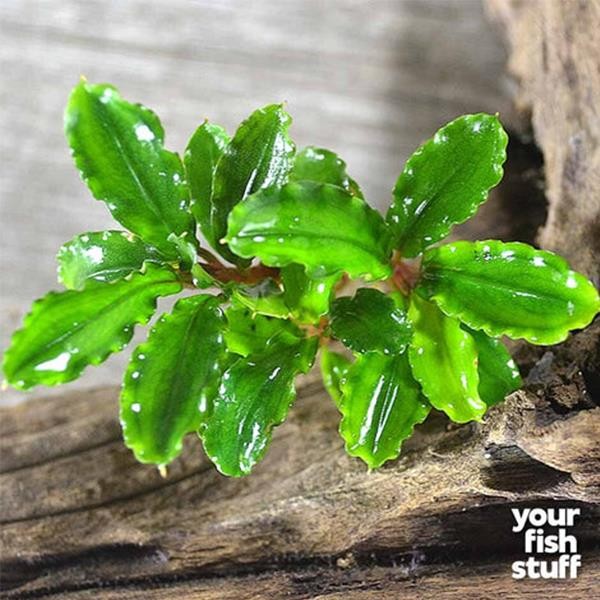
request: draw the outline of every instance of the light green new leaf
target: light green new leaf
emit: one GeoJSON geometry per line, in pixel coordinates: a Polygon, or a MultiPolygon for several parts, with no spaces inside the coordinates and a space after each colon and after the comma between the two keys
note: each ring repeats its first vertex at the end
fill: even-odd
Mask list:
{"type": "Polygon", "coordinates": [[[412,327],[404,310],[396,306],[394,300],[376,289],[360,288],[353,297],[340,297],[332,303],[330,315],[330,328],[334,336],[355,352],[365,353],[374,351],[388,355],[403,353],[412,336],[412,327]]]}
{"type": "Polygon", "coordinates": [[[377,353],[370,353],[358,357],[354,364],[347,371],[342,388],[342,396],[340,410],[343,416],[340,426],[340,433],[346,444],[346,451],[352,456],[359,457],[371,468],[376,468],[399,455],[402,442],[412,435],[414,426],[424,421],[430,411],[430,407],[422,396],[419,385],[414,379],[405,353],[392,357],[384,356],[377,353]]]}
{"type": "MultiPolygon", "coordinates": [[[[211,228],[213,237],[218,243],[226,235],[228,216],[233,207],[250,195],[264,188],[282,185],[288,180],[289,172],[293,164],[295,148],[288,135],[291,118],[281,105],[269,105],[252,113],[239,127],[218,164],[215,174],[214,189],[211,205],[211,228]]],[[[245,263],[225,246],[220,245],[216,249],[227,259],[238,264],[245,263]]]]}
{"type": "Polygon", "coordinates": [[[478,355],[479,391],[481,399],[490,407],[500,403],[507,395],[520,388],[522,383],[518,368],[507,349],[499,339],[490,337],[482,331],[473,330],[462,324],[462,327],[472,336],[476,344],[478,355]]]}
{"type": "Polygon", "coordinates": [[[349,368],[353,364],[345,356],[331,350],[326,346],[321,347],[320,362],[320,369],[324,387],[339,408],[342,395],[341,387],[349,368]]]}
{"type": "Polygon", "coordinates": [[[489,190],[500,182],[503,174],[502,166],[506,158],[506,149],[508,138],[497,117],[485,114],[464,115],[444,126],[409,158],[394,188],[392,204],[386,217],[394,233],[394,245],[404,257],[413,257],[423,252],[425,248],[447,236],[453,226],[467,220],[487,198],[489,190]]]}
{"type": "Polygon", "coordinates": [[[160,263],[166,261],[157,250],[146,244],[138,237],[130,233],[118,231],[101,231],[82,234],[75,237],[61,247],[57,255],[58,269],[58,280],[68,289],[82,290],[89,281],[99,281],[110,282],[123,279],[135,271],[140,271],[145,261],[160,263]]]}
{"type": "Polygon", "coordinates": [[[181,452],[183,436],[197,430],[210,412],[210,405],[217,391],[226,354],[223,332],[226,323],[217,298],[207,295],[197,295],[178,300],[171,314],[163,315],[152,329],[147,341],[135,349],[126,372],[120,402],[120,416],[125,443],[140,462],[164,465],[170,462],[181,452]]]}
{"type": "Polygon", "coordinates": [[[188,234],[189,239],[193,239],[194,223],[189,211],[189,192],[185,180],[183,166],[178,154],[164,150],[164,131],[157,116],[146,107],[124,101],[115,88],[109,85],[93,85],[82,81],[71,93],[65,113],[65,131],[76,165],[94,197],[105,202],[117,221],[170,258],[177,259],[177,249],[167,240],[170,234],[188,234]]]}
{"type": "Polygon", "coordinates": [[[273,187],[257,193],[236,206],[230,214],[227,241],[234,252],[243,257],[257,256],[268,266],[281,267],[296,263],[304,265],[309,277],[318,278],[345,271],[352,277],[363,277],[367,279],[382,279],[390,275],[391,269],[389,262],[391,251],[387,227],[378,212],[370,208],[362,199],[352,196],[339,187],[311,182],[288,183],[280,188],[273,187]]]}
{"type": "Polygon", "coordinates": [[[100,365],[111,353],[121,351],[132,337],[135,324],[146,323],[155,311],[157,297],[178,293],[183,288],[173,271],[148,263],[145,267],[145,273],[134,273],[129,279],[112,283],[89,282],[84,291],[51,292],[34,303],[31,312],[25,317],[22,328],[14,334],[9,348],[4,355],[3,371],[8,383],[19,389],[27,389],[35,385],[56,385],[76,379],[87,365],[100,365]]]}
{"type": "Polygon", "coordinates": [[[310,181],[335,185],[344,189],[354,196],[363,197],[362,193],[358,185],[353,179],[349,177],[346,171],[346,163],[335,154],[329,150],[312,146],[308,146],[298,153],[295,159],[293,168],[290,174],[290,181],[310,181]]]}
{"type": "Polygon", "coordinates": [[[571,270],[565,260],[553,253],[537,250],[523,243],[507,243],[491,240],[478,242],[457,242],[428,251],[424,257],[421,280],[416,292],[424,297],[434,300],[446,314],[456,317],[474,329],[482,329],[492,337],[504,335],[514,338],[523,338],[535,344],[553,344],[563,341],[571,330],[586,327],[600,310],[600,300],[597,290],[585,277],[571,270]]]}
{"type": "Polygon", "coordinates": [[[435,408],[444,412],[455,422],[462,423],[473,420],[480,420],[486,411],[487,405],[480,397],[478,389],[479,379],[477,364],[477,347],[473,338],[462,329],[459,321],[443,314],[436,306],[413,295],[409,309],[409,317],[413,324],[414,331],[409,350],[409,358],[414,377],[421,385],[424,394],[435,408]]]}
{"type": "Polygon", "coordinates": [[[284,288],[284,295],[285,301],[293,316],[299,321],[305,323],[317,323],[321,316],[329,312],[331,301],[334,295],[334,287],[342,277],[342,273],[316,278],[307,276],[304,266],[297,264],[291,264],[281,269],[281,278],[284,288]]]}
{"type": "Polygon", "coordinates": [[[286,333],[276,337],[259,353],[238,359],[224,374],[218,396],[215,400],[213,413],[201,431],[201,435],[206,453],[221,473],[231,476],[242,476],[248,474],[256,463],[262,459],[270,442],[272,429],[286,418],[289,409],[295,398],[294,379],[297,374],[307,372],[311,365],[317,348],[317,338],[301,339],[286,333]]]}
{"type": "Polygon", "coordinates": [[[280,318],[286,318],[290,315],[290,311],[285,301],[284,293],[280,286],[270,277],[254,285],[242,285],[236,286],[233,291],[233,298],[240,304],[250,309],[253,313],[280,318]]]}
{"type": "Polygon", "coordinates": [[[229,136],[223,128],[207,121],[198,127],[189,142],[184,155],[184,164],[192,198],[191,210],[203,234],[212,247],[216,249],[218,240],[212,227],[211,220],[211,205],[214,189],[214,179],[217,166],[229,142],[229,136]]]}

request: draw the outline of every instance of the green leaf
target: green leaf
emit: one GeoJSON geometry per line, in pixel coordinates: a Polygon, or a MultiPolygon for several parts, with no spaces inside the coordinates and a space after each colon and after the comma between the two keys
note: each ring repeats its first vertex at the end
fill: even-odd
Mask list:
{"type": "Polygon", "coordinates": [[[421,385],[424,394],[435,408],[444,412],[455,422],[462,423],[473,420],[480,420],[487,408],[478,391],[479,381],[477,366],[477,348],[473,338],[461,328],[459,321],[443,314],[436,306],[413,295],[409,309],[409,317],[413,324],[414,330],[412,341],[409,350],[409,358],[414,377],[421,385]]]}
{"type": "Polygon", "coordinates": [[[94,85],[82,81],[71,93],[65,113],[65,131],[76,165],[94,197],[105,202],[117,221],[170,258],[178,258],[175,246],[166,240],[172,232],[178,236],[186,232],[192,240],[194,233],[194,223],[189,211],[189,193],[185,180],[183,166],[178,155],[164,149],[164,131],[157,116],[146,107],[124,101],[115,88],[109,85],[94,85]]]}
{"type": "Polygon", "coordinates": [[[431,409],[423,397],[419,386],[412,376],[406,353],[391,357],[375,353],[369,353],[358,357],[354,364],[349,368],[342,386],[342,397],[340,409],[343,416],[340,426],[340,433],[346,444],[346,451],[352,456],[359,457],[371,468],[376,468],[399,455],[402,442],[412,435],[415,425],[424,421],[431,409]]]}
{"type": "Polygon", "coordinates": [[[346,171],[346,163],[335,154],[329,150],[312,146],[308,146],[298,153],[295,159],[293,168],[290,174],[290,181],[310,181],[335,185],[344,189],[353,195],[362,198],[362,193],[358,185],[353,179],[349,177],[346,171]]]}
{"type": "Polygon", "coordinates": [[[586,327],[600,310],[600,299],[594,286],[583,276],[571,270],[565,260],[553,253],[537,250],[523,243],[506,243],[490,240],[478,242],[457,242],[428,251],[424,257],[421,280],[416,291],[424,297],[434,300],[446,314],[456,317],[474,329],[482,329],[492,337],[504,335],[514,338],[523,338],[535,344],[553,344],[563,341],[571,330],[586,327]]]}
{"type": "Polygon", "coordinates": [[[378,212],[372,209],[362,200],[335,186],[310,182],[288,183],[280,188],[270,188],[257,193],[235,207],[230,215],[227,240],[232,250],[242,257],[258,256],[267,266],[281,267],[296,263],[304,265],[309,277],[318,278],[345,271],[352,277],[363,277],[367,279],[383,279],[391,274],[389,236],[384,222],[378,212]]]}
{"type": "Polygon", "coordinates": [[[340,297],[332,303],[330,315],[330,329],[334,336],[355,352],[365,353],[374,351],[388,355],[404,353],[412,334],[412,328],[405,311],[397,306],[392,299],[376,289],[366,288],[360,288],[353,297],[340,297]]]}
{"type": "Polygon", "coordinates": [[[483,332],[470,329],[463,325],[462,327],[471,335],[475,342],[478,354],[479,394],[483,401],[490,407],[502,402],[507,395],[520,388],[522,383],[518,368],[507,349],[499,339],[490,337],[483,332]]]}
{"type": "Polygon", "coordinates": [[[31,311],[24,319],[23,328],[13,334],[11,345],[4,355],[3,371],[8,382],[17,389],[27,389],[37,384],[56,385],[76,379],[87,365],[100,365],[111,353],[121,351],[132,337],[134,325],[146,323],[155,311],[157,297],[178,293],[182,287],[174,272],[148,263],[145,267],[145,273],[134,273],[129,279],[112,283],[89,282],[84,291],[51,292],[34,303],[31,311]]]}
{"type": "MultiPolygon", "coordinates": [[[[252,113],[239,127],[217,166],[214,183],[214,191],[211,206],[211,224],[212,234],[218,243],[227,233],[227,220],[230,212],[234,207],[248,196],[264,188],[282,185],[288,180],[289,172],[292,166],[295,148],[288,135],[291,118],[281,105],[269,105],[252,113]]],[[[238,264],[243,262],[225,246],[219,245],[217,249],[224,258],[238,264]]]]}
{"type": "Polygon", "coordinates": [[[213,296],[197,295],[178,300],[171,314],[163,315],[151,330],[148,340],[135,349],[126,372],[122,391],[120,416],[125,442],[140,462],[162,465],[169,463],[181,453],[183,437],[189,432],[196,431],[206,419],[217,391],[226,354],[223,334],[225,319],[219,307],[219,300],[213,296]]]}
{"type": "Polygon", "coordinates": [[[453,226],[467,220],[487,198],[489,190],[500,182],[503,174],[502,166],[506,158],[506,147],[508,138],[497,117],[485,114],[464,115],[444,126],[409,158],[394,188],[392,204],[386,217],[394,233],[395,246],[403,257],[413,257],[423,252],[425,248],[447,236],[453,226]]]}
{"type": "Polygon", "coordinates": [[[320,369],[323,382],[325,388],[339,409],[342,396],[341,387],[349,368],[353,364],[346,357],[329,349],[326,345],[321,348],[320,361],[320,369]]]}
{"type": "Polygon", "coordinates": [[[165,260],[157,250],[147,245],[138,237],[130,233],[118,231],[101,231],[82,234],[75,237],[61,247],[57,255],[58,267],[58,280],[68,289],[82,290],[89,281],[95,281],[111,282],[123,279],[135,271],[140,271],[145,261],[160,263],[165,260]]]}
{"type": "Polygon", "coordinates": [[[248,474],[256,463],[262,459],[270,442],[273,427],[283,422],[295,398],[294,379],[298,373],[307,372],[311,365],[317,348],[317,339],[300,339],[286,332],[272,340],[259,353],[240,358],[224,373],[218,396],[214,402],[214,411],[201,433],[206,453],[221,473],[231,476],[242,476],[248,474]]]}
{"type": "Polygon", "coordinates": [[[297,264],[291,264],[281,269],[281,278],[284,288],[284,299],[294,318],[304,323],[317,323],[321,316],[329,312],[331,300],[334,295],[334,288],[343,275],[339,273],[319,278],[312,278],[307,275],[304,266],[297,264]]]}
{"type": "Polygon", "coordinates": [[[248,308],[254,313],[281,318],[287,318],[291,312],[285,302],[283,290],[280,287],[273,279],[268,278],[254,285],[240,285],[235,288],[233,292],[233,296],[238,303],[248,308]]]}
{"type": "Polygon", "coordinates": [[[184,163],[192,197],[191,210],[204,236],[212,247],[216,249],[218,240],[212,227],[211,218],[211,205],[213,196],[215,175],[217,166],[229,142],[229,137],[225,130],[219,126],[206,121],[196,130],[189,142],[184,155],[184,163]]]}

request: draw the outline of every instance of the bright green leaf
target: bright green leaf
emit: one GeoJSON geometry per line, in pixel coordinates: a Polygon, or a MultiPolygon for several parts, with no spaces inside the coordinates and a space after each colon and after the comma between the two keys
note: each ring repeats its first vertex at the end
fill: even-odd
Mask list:
{"type": "Polygon", "coordinates": [[[166,240],[172,232],[178,236],[186,232],[193,240],[194,224],[189,211],[189,193],[185,180],[182,162],[177,154],[164,150],[164,132],[157,116],[146,107],[124,101],[115,88],[109,85],[94,85],[82,82],[73,89],[65,113],[65,131],[76,165],[94,197],[105,202],[117,221],[170,258],[177,258],[176,246],[166,240]]]}
{"type": "Polygon", "coordinates": [[[232,250],[243,257],[257,256],[268,266],[280,267],[295,263],[305,265],[308,276],[318,278],[344,271],[352,277],[363,277],[367,279],[383,279],[391,274],[389,236],[384,222],[378,212],[370,208],[362,199],[352,196],[340,188],[332,185],[303,182],[288,184],[282,187],[265,189],[237,205],[230,214],[227,240],[232,250]]]}
{"type": "Polygon", "coordinates": [[[238,359],[224,374],[218,396],[215,400],[213,412],[201,434],[206,453],[221,473],[231,476],[240,476],[248,474],[256,463],[262,459],[270,442],[273,427],[283,422],[295,398],[294,379],[297,374],[307,372],[311,365],[317,348],[317,338],[303,340],[286,333],[275,338],[259,353],[238,359]]]}
{"type": "Polygon", "coordinates": [[[537,250],[523,243],[507,243],[491,240],[478,242],[457,242],[428,251],[424,257],[421,281],[416,291],[424,297],[434,300],[446,314],[456,317],[474,329],[482,329],[492,337],[504,335],[514,338],[524,338],[535,344],[553,344],[563,341],[571,330],[586,327],[600,310],[600,299],[594,286],[583,276],[571,270],[565,260],[553,253],[537,250]]]}
{"type": "Polygon", "coordinates": [[[352,363],[343,355],[331,350],[326,346],[321,347],[320,362],[320,369],[324,387],[339,408],[342,395],[341,388],[343,382],[352,363]]]}
{"type": "Polygon", "coordinates": [[[253,313],[280,318],[287,318],[291,312],[286,304],[283,291],[277,283],[272,278],[268,278],[254,285],[240,285],[235,288],[233,292],[233,296],[238,303],[250,309],[253,313]]]}
{"type": "Polygon", "coordinates": [[[34,303],[31,311],[24,319],[23,328],[13,334],[11,345],[4,355],[3,371],[8,382],[16,388],[27,389],[35,385],[56,385],[76,379],[87,365],[100,365],[111,353],[121,351],[132,337],[134,325],[138,323],[146,323],[155,311],[157,297],[178,293],[182,287],[173,271],[147,263],[145,267],[145,273],[134,273],[129,279],[112,283],[89,282],[84,291],[51,292],[34,303]]]}
{"type": "Polygon", "coordinates": [[[162,465],[169,463],[181,452],[183,436],[198,429],[209,413],[210,405],[217,391],[226,354],[223,334],[225,319],[219,307],[219,300],[213,296],[195,295],[178,301],[171,314],[163,315],[152,329],[147,341],[135,349],[126,372],[122,391],[120,416],[125,442],[140,462],[162,465]]]}
{"type": "Polygon", "coordinates": [[[497,117],[485,114],[473,114],[459,117],[442,128],[410,157],[394,188],[394,199],[386,217],[394,233],[395,246],[404,257],[413,257],[423,252],[425,248],[447,236],[453,226],[467,220],[487,198],[489,190],[500,182],[503,174],[502,166],[506,158],[506,147],[508,138],[497,117]]]}
{"type": "Polygon", "coordinates": [[[354,297],[341,297],[332,302],[330,328],[334,336],[355,352],[364,353],[374,351],[389,355],[403,353],[412,336],[412,328],[405,311],[397,306],[392,298],[375,289],[361,288],[356,293],[354,297]]]}
{"type": "MultiPolygon", "coordinates": [[[[215,173],[214,190],[211,206],[211,230],[217,243],[226,235],[228,215],[233,208],[248,196],[264,188],[282,185],[288,180],[289,172],[293,164],[295,148],[288,135],[291,118],[281,105],[270,105],[256,111],[240,125],[218,165],[215,173]]],[[[244,262],[223,245],[219,245],[218,250],[226,259],[236,263],[244,262]]]]}
{"type": "Polygon", "coordinates": [[[409,317],[413,324],[414,331],[409,351],[409,358],[414,377],[421,385],[424,394],[435,408],[444,412],[454,421],[460,423],[481,419],[487,408],[478,391],[479,381],[477,366],[477,347],[473,338],[461,328],[459,321],[445,315],[433,304],[413,295],[409,309],[409,317]]]}
{"type": "Polygon", "coordinates": [[[225,130],[219,126],[206,121],[196,130],[189,142],[184,155],[184,162],[192,199],[191,210],[198,223],[203,234],[213,248],[217,248],[218,239],[212,227],[211,218],[211,206],[214,189],[214,179],[217,166],[229,142],[229,137],[225,130]]]}
{"type": "Polygon", "coordinates": [[[379,467],[388,460],[396,458],[399,454],[402,442],[412,435],[414,426],[424,421],[430,411],[430,407],[422,396],[419,385],[414,379],[405,353],[392,357],[385,356],[375,353],[370,353],[358,357],[354,364],[347,371],[342,388],[342,397],[340,409],[343,416],[340,426],[340,433],[345,441],[348,454],[360,458],[371,468],[379,467]]]}

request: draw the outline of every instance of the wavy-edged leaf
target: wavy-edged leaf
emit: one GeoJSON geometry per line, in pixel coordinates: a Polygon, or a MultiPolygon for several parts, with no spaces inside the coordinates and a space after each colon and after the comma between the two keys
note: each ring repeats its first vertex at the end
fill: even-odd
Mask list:
{"type": "Polygon", "coordinates": [[[402,353],[406,349],[412,334],[412,327],[405,311],[401,308],[397,307],[393,299],[378,290],[370,288],[360,288],[353,297],[339,297],[331,304],[330,321],[330,329],[334,336],[345,344],[349,348],[358,353],[377,352],[389,355],[402,353]]]}
{"type": "Polygon", "coordinates": [[[340,410],[343,416],[340,426],[340,433],[346,444],[346,451],[352,456],[359,457],[371,468],[379,467],[388,460],[396,458],[400,453],[402,442],[412,435],[414,426],[424,421],[430,411],[430,407],[421,393],[420,386],[414,379],[405,353],[392,357],[374,353],[369,353],[358,357],[346,373],[342,387],[342,395],[340,410]]]}
{"type": "Polygon", "coordinates": [[[332,399],[339,408],[342,396],[341,386],[347,374],[349,367],[353,364],[350,360],[341,354],[333,351],[326,346],[322,346],[320,356],[320,368],[323,384],[332,399]]]}
{"type": "Polygon", "coordinates": [[[183,436],[197,430],[210,412],[210,405],[217,391],[226,354],[224,337],[225,319],[219,307],[219,298],[207,295],[197,295],[177,301],[171,314],[164,314],[153,327],[146,342],[139,345],[134,351],[125,375],[120,402],[120,417],[125,442],[140,462],[166,465],[181,453],[183,436]]]}
{"type": "Polygon", "coordinates": [[[326,149],[313,146],[308,146],[299,152],[296,156],[290,176],[290,181],[311,181],[321,183],[327,183],[341,187],[353,195],[362,198],[362,193],[356,181],[349,177],[346,171],[346,163],[333,152],[326,149]]]}
{"type": "Polygon", "coordinates": [[[68,289],[80,290],[84,288],[89,281],[96,281],[111,282],[123,279],[135,271],[140,271],[145,261],[160,263],[165,260],[156,249],[146,244],[138,237],[127,232],[108,230],[110,231],[90,232],[76,236],[61,247],[57,255],[59,281],[68,289]]]}
{"type": "Polygon", "coordinates": [[[248,474],[256,463],[262,459],[270,442],[273,427],[283,422],[295,398],[294,379],[297,374],[307,372],[311,365],[317,348],[317,338],[301,339],[293,335],[286,333],[276,337],[259,353],[238,359],[224,374],[212,415],[201,432],[206,453],[221,473],[231,476],[242,476],[248,474]]]}
{"type": "Polygon", "coordinates": [[[394,233],[395,246],[404,257],[413,257],[423,252],[425,248],[447,236],[453,226],[467,220],[487,198],[489,190],[500,182],[503,174],[502,166],[506,159],[506,149],[508,138],[497,117],[485,114],[474,114],[459,117],[443,127],[410,157],[397,181],[393,193],[393,201],[386,218],[394,233]]]}
{"type": "Polygon", "coordinates": [[[459,321],[442,313],[436,305],[413,295],[409,309],[409,317],[413,324],[413,336],[408,352],[414,378],[421,384],[423,393],[435,408],[444,412],[454,421],[460,423],[481,419],[487,408],[478,391],[479,381],[477,362],[477,346],[471,335],[462,329],[459,321]]]}
{"type": "Polygon", "coordinates": [[[424,257],[421,280],[416,291],[424,297],[434,300],[446,314],[456,317],[474,329],[481,329],[494,338],[503,334],[513,338],[523,338],[535,344],[554,344],[565,340],[570,330],[586,327],[600,310],[600,298],[596,289],[584,276],[571,270],[564,259],[550,252],[537,250],[526,244],[516,242],[506,243],[494,240],[475,242],[457,242],[429,250],[424,257]]]}
{"type": "Polygon", "coordinates": [[[479,394],[483,401],[490,407],[495,405],[504,400],[506,396],[521,387],[522,382],[518,368],[504,344],[499,339],[490,337],[482,331],[473,330],[464,325],[462,329],[466,329],[475,341],[478,354],[479,394]]]}
{"type": "Polygon", "coordinates": [[[129,279],[112,283],[90,282],[83,291],[51,292],[34,303],[31,312],[24,318],[23,327],[14,334],[9,348],[4,355],[3,371],[8,382],[15,388],[27,389],[35,385],[56,385],[76,379],[87,365],[100,365],[111,353],[121,351],[132,337],[134,324],[145,324],[156,310],[156,298],[177,293],[183,287],[173,271],[147,263],[144,273],[133,273],[129,279]]]}
{"type": "Polygon", "coordinates": [[[114,87],[107,85],[94,85],[83,81],[72,90],[65,112],[65,131],[77,168],[95,198],[104,201],[117,221],[170,258],[177,258],[176,247],[167,240],[171,232],[179,236],[185,233],[193,240],[194,222],[189,210],[189,191],[185,181],[183,165],[178,155],[164,149],[164,131],[157,116],[145,107],[125,101],[114,87]]]}
{"type": "Polygon", "coordinates": [[[288,134],[291,118],[281,104],[269,105],[254,112],[240,125],[218,164],[215,174],[214,189],[211,205],[211,229],[218,246],[217,250],[227,259],[238,264],[245,262],[220,243],[222,238],[226,235],[228,215],[233,208],[248,196],[264,188],[282,185],[287,181],[293,162],[295,147],[288,134]]]}
{"type": "Polygon", "coordinates": [[[320,317],[329,312],[331,301],[334,295],[334,287],[342,277],[342,273],[316,278],[307,276],[304,266],[297,264],[291,264],[281,269],[281,278],[284,288],[284,299],[294,318],[304,323],[315,323],[319,321],[320,317]]]}
{"type": "Polygon", "coordinates": [[[284,293],[280,286],[272,278],[268,278],[254,285],[238,285],[233,291],[233,296],[238,303],[250,309],[253,313],[280,318],[287,318],[290,314],[290,310],[285,302],[284,293]]]}
{"type": "Polygon", "coordinates": [[[390,275],[391,269],[389,262],[390,252],[389,233],[381,216],[361,199],[353,196],[336,186],[311,182],[288,183],[280,188],[273,187],[260,191],[236,206],[230,214],[227,240],[232,250],[242,257],[259,257],[267,266],[282,267],[294,263],[303,264],[309,277],[318,278],[345,271],[352,277],[363,277],[367,279],[382,279],[390,275]]]}
{"type": "Polygon", "coordinates": [[[214,179],[217,166],[230,140],[228,135],[222,127],[207,121],[197,128],[190,140],[184,154],[184,163],[191,194],[191,211],[199,225],[204,236],[212,247],[216,249],[218,240],[212,227],[211,218],[211,205],[214,189],[214,179]]]}

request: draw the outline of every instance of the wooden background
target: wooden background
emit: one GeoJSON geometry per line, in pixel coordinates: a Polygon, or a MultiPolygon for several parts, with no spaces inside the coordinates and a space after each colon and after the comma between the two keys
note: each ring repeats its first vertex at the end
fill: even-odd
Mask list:
{"type": "MultiPolygon", "coordinates": [[[[168,147],[182,151],[189,136],[205,116],[232,129],[255,108],[274,101],[287,100],[294,122],[292,133],[299,145],[310,143],[332,148],[347,160],[351,174],[360,182],[370,202],[383,209],[389,204],[391,188],[408,154],[440,125],[458,114],[473,111],[499,112],[510,124],[512,117],[508,81],[504,75],[505,53],[498,35],[485,19],[479,0],[84,0],[1,0],[0,5],[1,40],[0,57],[1,136],[0,187],[0,263],[2,295],[0,310],[0,349],[4,349],[33,299],[56,287],[54,257],[60,245],[77,233],[115,226],[103,204],[92,199],[74,169],[62,134],[62,112],[68,93],[81,74],[96,82],[113,82],[127,98],[146,104],[156,110],[165,124],[168,147]]],[[[79,381],[69,385],[69,390],[119,382],[127,351],[98,368],[90,368],[79,381]]],[[[27,395],[11,391],[2,393],[1,404],[50,393],[47,389],[35,389],[27,395]]],[[[50,390],[51,395],[63,393],[63,388],[50,390]]]]}

